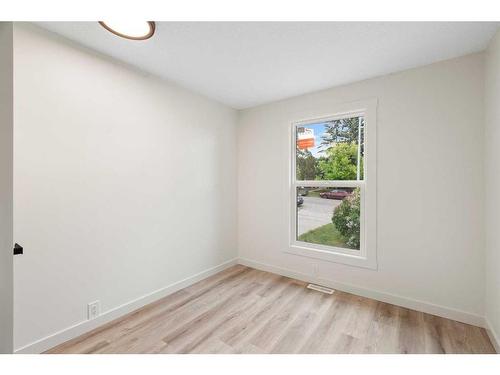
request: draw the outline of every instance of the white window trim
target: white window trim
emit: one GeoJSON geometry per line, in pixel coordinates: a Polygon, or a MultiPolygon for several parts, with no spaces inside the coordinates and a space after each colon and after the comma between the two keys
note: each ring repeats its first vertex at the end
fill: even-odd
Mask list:
{"type": "Polygon", "coordinates": [[[286,253],[333,262],[372,269],[377,269],[376,244],[376,188],[377,184],[376,161],[376,119],[377,99],[372,99],[337,105],[332,110],[332,114],[303,120],[294,121],[291,125],[291,151],[290,156],[291,164],[289,184],[290,192],[290,210],[289,214],[290,220],[290,229],[289,233],[290,245],[285,251],[286,253]],[[343,118],[362,114],[364,118],[364,142],[365,146],[364,165],[364,181],[303,181],[297,182],[295,178],[296,170],[296,127],[302,125],[318,122],[343,118]],[[305,186],[361,187],[361,213],[362,219],[360,225],[360,250],[353,250],[303,242],[296,239],[296,191],[298,186],[305,186]]]}

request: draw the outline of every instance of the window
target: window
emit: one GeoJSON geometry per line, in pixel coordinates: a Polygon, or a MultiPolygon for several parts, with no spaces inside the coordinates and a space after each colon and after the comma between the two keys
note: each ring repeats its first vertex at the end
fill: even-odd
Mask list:
{"type": "Polygon", "coordinates": [[[292,132],[291,235],[290,253],[372,268],[376,268],[375,247],[375,212],[376,196],[374,192],[376,175],[374,118],[375,102],[356,103],[352,110],[317,119],[293,123],[292,132]]]}

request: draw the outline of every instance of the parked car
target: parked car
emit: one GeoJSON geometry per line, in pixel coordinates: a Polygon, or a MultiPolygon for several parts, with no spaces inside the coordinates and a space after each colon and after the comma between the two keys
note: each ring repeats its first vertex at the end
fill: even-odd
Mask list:
{"type": "Polygon", "coordinates": [[[297,207],[301,206],[302,205],[304,201],[302,197],[301,196],[297,196],[297,207]]]}
{"type": "Polygon", "coordinates": [[[310,191],[306,188],[305,188],[302,187],[298,189],[298,195],[303,196],[307,196],[309,192],[310,191]]]}
{"type": "Polygon", "coordinates": [[[332,199],[338,200],[342,200],[351,194],[350,193],[350,192],[344,190],[334,189],[333,190],[325,192],[323,192],[319,194],[321,198],[332,199]]]}

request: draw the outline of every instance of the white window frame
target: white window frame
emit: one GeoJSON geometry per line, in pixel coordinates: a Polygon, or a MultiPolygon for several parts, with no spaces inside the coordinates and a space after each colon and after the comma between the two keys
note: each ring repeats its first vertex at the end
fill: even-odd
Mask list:
{"type": "Polygon", "coordinates": [[[355,266],[373,269],[377,269],[376,248],[376,115],[377,99],[349,103],[339,106],[329,115],[295,121],[291,125],[291,163],[290,186],[290,246],[285,252],[292,254],[355,266]],[[326,121],[359,116],[364,117],[364,149],[363,180],[322,180],[296,181],[296,161],[297,127],[326,121]],[[302,187],[359,187],[361,195],[360,208],[360,249],[356,250],[309,243],[297,240],[297,220],[298,216],[296,210],[297,188],[302,187]]]}

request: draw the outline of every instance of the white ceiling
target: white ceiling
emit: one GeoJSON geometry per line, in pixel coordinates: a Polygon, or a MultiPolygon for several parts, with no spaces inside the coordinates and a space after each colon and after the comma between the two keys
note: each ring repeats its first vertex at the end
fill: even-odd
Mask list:
{"type": "Polygon", "coordinates": [[[249,107],[347,83],[361,80],[484,50],[500,23],[451,23],[447,22],[429,23],[318,22],[270,23],[244,23],[158,22],[156,33],[149,41],[131,41],[118,38],[105,30],[96,22],[43,22],[38,25],[94,49],[238,109],[249,107]]]}

